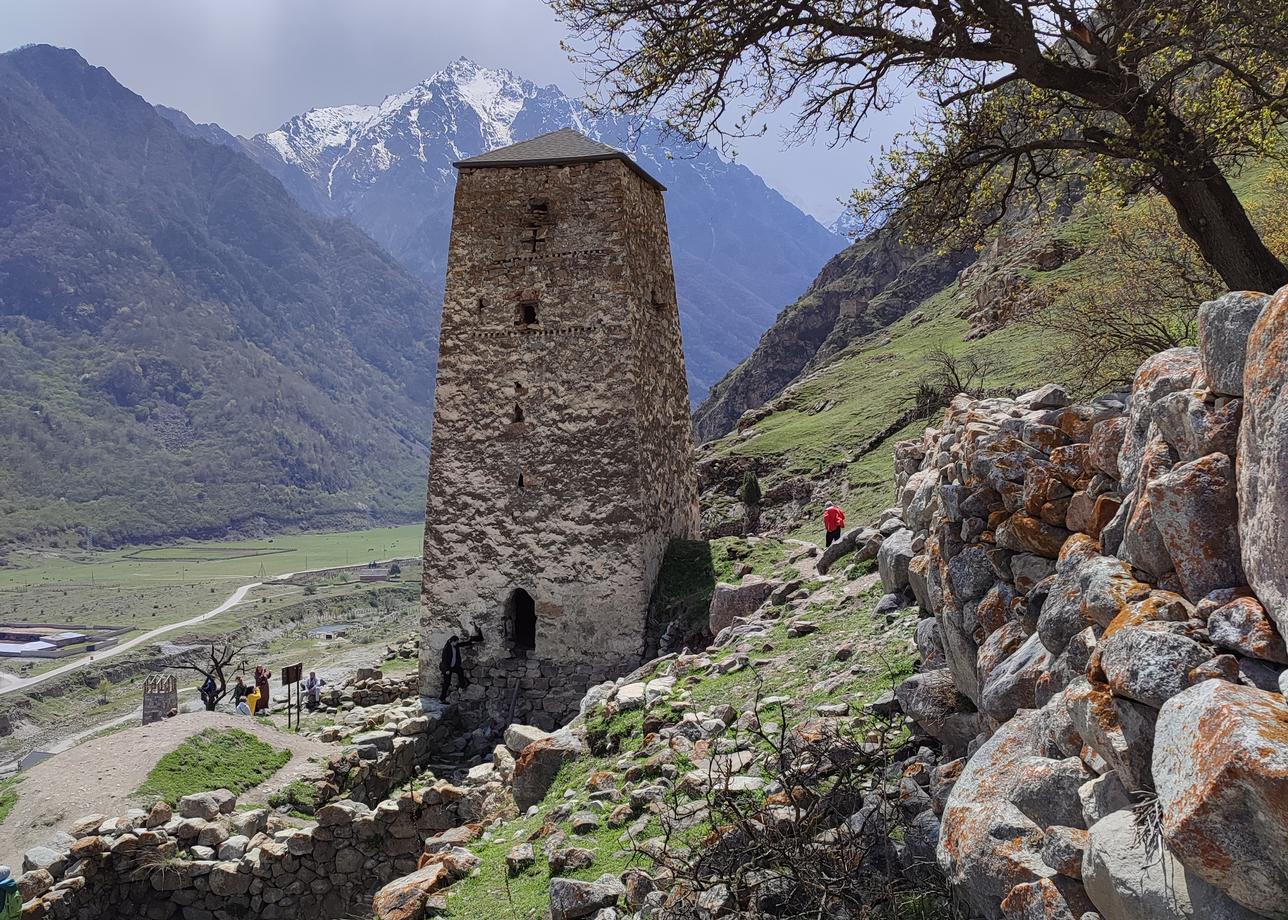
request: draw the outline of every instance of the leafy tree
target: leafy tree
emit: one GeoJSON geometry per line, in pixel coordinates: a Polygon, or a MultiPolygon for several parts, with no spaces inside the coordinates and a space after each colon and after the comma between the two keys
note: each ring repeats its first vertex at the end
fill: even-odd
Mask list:
{"type": "Polygon", "coordinates": [[[1040,329],[1050,365],[1063,368],[1064,379],[1077,382],[1077,389],[1091,394],[1113,388],[1128,388],[1139,365],[1150,356],[1166,349],[1197,343],[1198,304],[1221,293],[1221,281],[1203,259],[1196,246],[1180,231],[1173,213],[1162,202],[1151,198],[1135,208],[1112,214],[1102,241],[1079,261],[1079,269],[1052,286],[1049,305],[1022,321],[1040,329]]]}
{"type": "Polygon", "coordinates": [[[761,486],[755,473],[748,470],[745,474],[738,493],[739,500],[744,504],[750,506],[759,506],[762,496],[761,486]]]}
{"type": "Polygon", "coordinates": [[[572,49],[612,108],[662,115],[686,135],[736,137],[760,132],[759,115],[799,100],[797,138],[823,127],[836,143],[858,138],[867,115],[889,109],[914,92],[931,103],[929,115],[887,150],[870,189],[856,195],[856,211],[873,226],[899,208],[915,235],[955,244],[975,240],[1017,206],[1045,208],[1082,181],[1115,185],[1128,192],[1156,188],[1175,209],[1181,227],[1230,287],[1271,291],[1288,282],[1288,270],[1265,246],[1225,177],[1251,157],[1274,152],[1279,124],[1288,112],[1288,5],[1255,0],[683,0],[549,0],[552,6],[585,44],[572,49]]]}

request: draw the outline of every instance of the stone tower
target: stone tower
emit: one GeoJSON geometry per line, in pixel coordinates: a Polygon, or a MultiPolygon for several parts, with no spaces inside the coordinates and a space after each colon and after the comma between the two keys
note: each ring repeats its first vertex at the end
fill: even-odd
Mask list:
{"type": "Polygon", "coordinates": [[[565,129],[459,162],[441,333],[425,534],[422,693],[439,694],[439,653],[449,634],[479,637],[464,657],[473,686],[454,697],[466,722],[527,720],[549,728],[576,711],[577,702],[592,684],[626,673],[641,662],[648,604],[667,544],[674,537],[694,538],[699,528],[690,415],[662,186],[622,152],[565,129]]]}

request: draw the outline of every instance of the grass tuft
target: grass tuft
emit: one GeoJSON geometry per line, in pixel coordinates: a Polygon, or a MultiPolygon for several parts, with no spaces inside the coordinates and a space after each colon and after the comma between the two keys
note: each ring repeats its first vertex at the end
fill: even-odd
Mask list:
{"type": "Polygon", "coordinates": [[[221,729],[207,732],[191,737],[158,761],[136,793],[139,797],[158,797],[174,805],[183,797],[190,794],[224,788],[238,795],[262,783],[290,761],[292,755],[286,750],[280,750],[240,729],[221,729]]]}

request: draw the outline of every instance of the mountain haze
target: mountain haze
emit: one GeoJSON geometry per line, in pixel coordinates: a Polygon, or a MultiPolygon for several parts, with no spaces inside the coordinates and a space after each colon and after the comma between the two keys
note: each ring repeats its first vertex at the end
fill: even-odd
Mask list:
{"type": "MultiPolygon", "coordinates": [[[[573,127],[597,140],[626,151],[668,188],[667,206],[692,399],[697,403],[716,380],[750,353],[783,306],[793,301],[846,241],[797,209],[747,168],[725,161],[711,149],[670,138],[661,122],[595,117],[554,86],[539,86],[504,70],[491,70],[461,58],[409,90],[389,96],[377,105],[349,105],[318,109],[294,117],[278,129],[244,141],[246,149],[303,204],[320,214],[348,217],[441,297],[457,160],[564,127],[573,127]]],[[[192,126],[195,131],[209,131],[211,126],[192,126]]]]}
{"type": "Polygon", "coordinates": [[[237,149],[184,135],[149,104],[73,51],[31,45],[0,56],[0,540],[54,538],[69,531],[100,544],[354,521],[413,519],[422,506],[438,306],[426,288],[348,222],[318,217],[298,205],[276,180],[237,149]]]}

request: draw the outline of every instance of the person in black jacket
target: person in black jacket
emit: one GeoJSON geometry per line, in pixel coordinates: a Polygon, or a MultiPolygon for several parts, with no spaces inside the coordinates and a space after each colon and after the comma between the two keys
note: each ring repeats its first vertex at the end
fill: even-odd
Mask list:
{"type": "Polygon", "coordinates": [[[440,666],[442,677],[442,686],[440,697],[441,703],[447,703],[453,674],[457,676],[458,688],[463,690],[469,687],[470,683],[465,674],[462,664],[461,648],[473,644],[476,639],[463,640],[457,635],[452,635],[444,646],[442,652],[440,666]]]}

